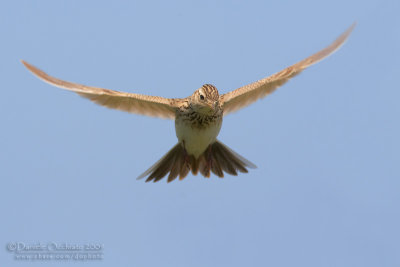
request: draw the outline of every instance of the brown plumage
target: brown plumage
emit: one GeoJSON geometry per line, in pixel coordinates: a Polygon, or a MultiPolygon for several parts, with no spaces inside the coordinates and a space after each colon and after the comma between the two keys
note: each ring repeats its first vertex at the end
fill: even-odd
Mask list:
{"type": "Polygon", "coordinates": [[[247,173],[247,167],[255,168],[254,164],[234,152],[216,139],[221,128],[223,116],[240,109],[266,96],[308,67],[323,59],[338,49],[346,40],[356,25],[354,23],[330,45],[307,58],[285,69],[270,76],[222,95],[220,95],[216,87],[209,84],[204,85],[187,98],[167,98],[122,92],[78,84],[58,79],[47,74],[29,63],[22,61],[26,68],[39,78],[52,85],[72,91],[99,104],[107,107],[132,113],[163,118],[175,119],[175,126],[178,142],[166,155],[138,178],[149,177],[145,180],[156,182],[168,175],[168,182],[172,181],[178,177],[182,180],[191,171],[195,175],[199,172],[205,177],[209,177],[211,172],[220,177],[224,177],[224,172],[233,175],[237,175],[237,171],[247,173]]]}

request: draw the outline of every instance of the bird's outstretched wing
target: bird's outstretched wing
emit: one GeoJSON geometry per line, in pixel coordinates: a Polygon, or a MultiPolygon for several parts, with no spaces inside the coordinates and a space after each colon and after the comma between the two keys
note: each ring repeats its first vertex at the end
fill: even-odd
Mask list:
{"type": "Polygon", "coordinates": [[[32,65],[24,61],[22,61],[26,68],[39,78],[48,83],[54,86],[73,91],[82,96],[89,99],[98,104],[111,108],[132,113],[157,117],[174,119],[177,105],[178,99],[172,99],[154,96],[150,96],[138,94],[122,92],[106,89],[88,86],[70,82],[58,79],[49,75],[32,65]]]}
{"type": "Polygon", "coordinates": [[[305,59],[270,76],[232,91],[221,96],[224,111],[224,115],[238,110],[262,98],[271,93],[276,89],[298,74],[306,68],[318,62],[334,52],[344,43],[354,28],[356,24],[354,23],[332,43],[327,47],[305,59]]]}

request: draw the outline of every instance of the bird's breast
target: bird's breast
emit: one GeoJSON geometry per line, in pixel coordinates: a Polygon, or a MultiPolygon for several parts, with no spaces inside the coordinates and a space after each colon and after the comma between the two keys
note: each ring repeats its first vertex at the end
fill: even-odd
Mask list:
{"type": "Polygon", "coordinates": [[[198,114],[192,113],[186,114],[177,114],[175,122],[176,135],[180,143],[184,144],[185,149],[189,155],[194,155],[196,159],[204,152],[211,143],[215,142],[221,128],[222,124],[222,115],[206,116],[202,116],[198,114]]]}

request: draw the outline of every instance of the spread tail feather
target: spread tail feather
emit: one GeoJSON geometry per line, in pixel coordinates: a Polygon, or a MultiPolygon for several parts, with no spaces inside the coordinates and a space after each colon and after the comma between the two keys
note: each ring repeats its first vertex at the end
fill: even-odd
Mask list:
{"type": "Polygon", "coordinates": [[[188,155],[183,146],[179,143],[174,146],[170,151],[151,167],[137,178],[140,179],[148,176],[146,182],[152,181],[156,182],[160,180],[169,173],[168,178],[168,183],[174,180],[179,176],[180,180],[184,179],[190,170],[195,175],[199,172],[205,177],[210,177],[210,172],[212,172],[220,178],[224,177],[224,172],[233,175],[237,175],[237,171],[247,173],[248,171],[245,167],[256,168],[255,165],[226,146],[222,142],[216,141],[208,147],[204,153],[197,159],[192,155],[188,155]]]}
{"type": "Polygon", "coordinates": [[[237,175],[237,171],[244,173],[247,173],[248,171],[246,167],[252,168],[256,168],[256,165],[255,165],[246,159],[235,152],[219,141],[214,142],[216,143],[211,144],[207,150],[199,157],[199,167],[201,174],[205,177],[210,177],[210,171],[211,171],[220,178],[224,177],[223,171],[231,175],[237,175]]]}

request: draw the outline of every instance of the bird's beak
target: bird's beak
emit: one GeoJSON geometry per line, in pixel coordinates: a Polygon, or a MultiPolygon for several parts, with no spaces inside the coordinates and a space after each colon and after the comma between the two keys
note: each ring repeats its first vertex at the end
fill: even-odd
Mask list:
{"type": "Polygon", "coordinates": [[[212,109],[213,111],[215,106],[213,102],[207,102],[207,106],[211,109],[212,109]]]}
{"type": "Polygon", "coordinates": [[[219,104],[219,101],[215,101],[214,104],[214,109],[216,110],[219,104]]]}
{"type": "Polygon", "coordinates": [[[214,101],[212,102],[208,102],[207,105],[210,109],[215,110],[216,109],[218,105],[218,101],[214,101]]]}

